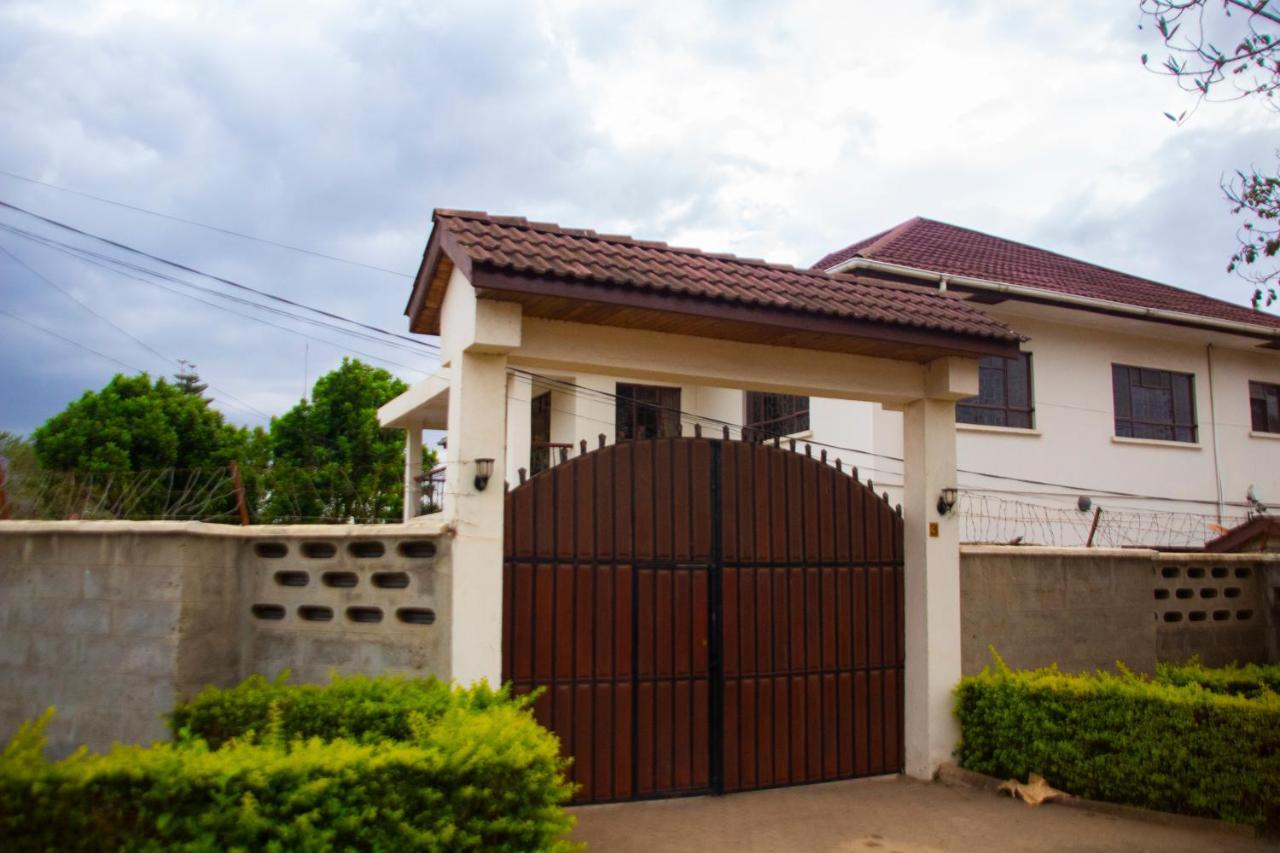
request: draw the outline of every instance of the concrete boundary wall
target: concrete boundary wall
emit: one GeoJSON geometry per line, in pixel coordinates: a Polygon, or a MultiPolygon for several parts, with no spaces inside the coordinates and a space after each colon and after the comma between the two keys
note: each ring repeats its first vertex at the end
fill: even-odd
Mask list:
{"type": "Polygon", "coordinates": [[[1182,661],[1196,654],[1208,665],[1276,661],[1276,629],[1275,592],[1267,579],[1280,568],[1280,555],[1246,554],[1168,553],[1144,549],[1100,549],[1015,546],[963,546],[961,552],[962,661],[965,674],[973,674],[992,661],[987,648],[991,644],[1014,669],[1056,665],[1071,672],[1113,668],[1118,660],[1138,672],[1153,672],[1157,661],[1182,661]]]}
{"type": "Polygon", "coordinates": [[[60,755],[81,744],[103,750],[113,741],[146,743],[168,736],[161,715],[207,685],[229,686],[254,673],[273,677],[286,668],[300,681],[324,681],[330,671],[449,676],[450,538],[442,525],[430,521],[399,525],[223,526],[188,522],[0,522],[0,740],[51,705],[59,709],[49,733],[51,754],[60,755]]]}

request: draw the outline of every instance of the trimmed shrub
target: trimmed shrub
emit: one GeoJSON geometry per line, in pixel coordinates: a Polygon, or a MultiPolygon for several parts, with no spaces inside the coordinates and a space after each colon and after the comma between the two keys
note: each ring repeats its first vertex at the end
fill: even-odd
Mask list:
{"type": "Polygon", "coordinates": [[[1023,779],[1032,771],[1040,774],[1056,787],[1078,796],[1172,812],[1219,818],[1244,824],[1276,826],[1280,813],[1280,696],[1265,692],[1255,699],[1210,692],[1195,684],[1180,686],[1152,682],[1122,670],[1119,674],[1065,675],[1054,667],[1013,673],[997,655],[995,667],[961,680],[955,691],[962,741],[957,754],[962,767],[998,777],[1023,779]]]}
{"type": "Polygon", "coordinates": [[[200,741],[142,747],[118,745],[105,756],[81,752],[51,764],[40,757],[45,719],[24,728],[0,757],[0,834],[6,850],[144,850],[178,848],[193,850],[565,850],[571,846],[562,838],[573,822],[560,806],[570,796],[570,786],[561,779],[557,743],[526,711],[504,703],[481,709],[451,708],[429,721],[418,712],[410,712],[410,737],[404,742],[357,743],[348,740],[279,742],[279,724],[272,726],[267,742],[233,741],[214,751],[200,741]]]}
{"type": "Polygon", "coordinates": [[[1256,698],[1267,692],[1280,693],[1280,664],[1260,665],[1252,664],[1210,668],[1203,666],[1196,657],[1183,664],[1157,663],[1156,682],[1177,686],[1196,685],[1215,693],[1256,698]]]}
{"type": "Polygon", "coordinates": [[[175,738],[186,736],[202,738],[215,749],[231,738],[242,738],[254,732],[263,733],[273,712],[285,740],[318,738],[329,740],[340,738],[366,743],[382,740],[404,741],[411,739],[410,715],[417,714],[429,722],[456,708],[482,710],[497,706],[526,707],[528,699],[512,697],[507,690],[495,690],[483,682],[471,687],[457,687],[433,678],[413,679],[391,676],[373,677],[332,675],[328,685],[303,684],[290,685],[287,670],[273,682],[256,675],[229,689],[207,688],[190,702],[179,704],[168,718],[175,738]]]}

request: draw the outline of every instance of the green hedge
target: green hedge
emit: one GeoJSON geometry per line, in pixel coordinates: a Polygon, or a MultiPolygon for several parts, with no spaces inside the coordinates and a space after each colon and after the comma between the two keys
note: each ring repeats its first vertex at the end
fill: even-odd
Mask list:
{"type": "Polygon", "coordinates": [[[1262,696],[1265,692],[1280,693],[1280,664],[1259,665],[1254,664],[1209,668],[1202,665],[1196,657],[1184,664],[1157,663],[1156,682],[1175,686],[1198,685],[1211,692],[1256,698],[1262,696]]]}
{"type": "Polygon", "coordinates": [[[501,705],[525,707],[526,699],[513,699],[507,691],[490,688],[484,681],[470,688],[457,687],[433,678],[413,679],[389,676],[376,677],[332,675],[328,685],[290,685],[287,670],[273,682],[256,675],[229,689],[208,688],[191,701],[177,706],[168,719],[175,737],[199,737],[215,748],[228,740],[264,730],[273,711],[286,740],[320,738],[327,740],[342,738],[366,743],[381,740],[405,741],[411,738],[410,714],[418,713],[429,722],[456,708],[482,710],[501,705]]]}
{"type": "Polygon", "coordinates": [[[6,850],[330,850],[566,850],[573,820],[561,807],[571,796],[556,738],[536,723],[523,704],[490,689],[452,690],[442,684],[384,679],[343,679],[333,688],[300,689],[255,679],[230,691],[209,691],[173,715],[193,728],[204,726],[226,741],[217,750],[184,731],[177,741],[145,747],[119,745],[103,756],[81,751],[56,763],[43,760],[43,730],[52,713],[22,729],[0,757],[0,847],[6,850]],[[280,690],[288,698],[256,718],[251,711],[262,694],[280,690]],[[295,732],[315,727],[360,738],[294,738],[295,732]],[[311,723],[302,718],[308,709],[318,715],[311,723]],[[367,700],[345,703],[333,695],[367,700]]]}
{"type": "Polygon", "coordinates": [[[1025,778],[1030,771],[1040,773],[1055,787],[1083,797],[1275,828],[1280,821],[1280,696],[1268,692],[1255,699],[1210,692],[1197,685],[1160,684],[1129,674],[1065,675],[1053,668],[1013,673],[997,655],[995,667],[961,681],[954,692],[962,739],[957,756],[962,767],[1002,778],[1025,778]]]}

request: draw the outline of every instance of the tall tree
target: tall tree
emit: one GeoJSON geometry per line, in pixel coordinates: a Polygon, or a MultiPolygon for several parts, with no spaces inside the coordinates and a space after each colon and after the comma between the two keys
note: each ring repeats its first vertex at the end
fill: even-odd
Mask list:
{"type": "MultiPolygon", "coordinates": [[[[1143,65],[1174,78],[1181,88],[1196,95],[1196,106],[1205,101],[1256,98],[1272,109],[1280,108],[1274,94],[1280,89],[1280,5],[1273,6],[1270,0],[1138,0],[1142,20],[1151,22],[1169,52],[1163,63],[1151,64],[1149,55],[1142,55],[1143,65]]],[[[1239,169],[1221,185],[1233,213],[1244,218],[1238,233],[1238,245],[1226,268],[1254,283],[1253,305],[1275,303],[1280,272],[1275,260],[1280,249],[1280,154],[1277,151],[1277,166],[1269,170],[1239,169]]],[[[1166,116],[1181,125],[1194,113],[1194,108],[1166,116]]]]}
{"type": "Polygon", "coordinates": [[[345,357],[340,367],[316,380],[310,401],[304,400],[280,417],[271,419],[270,434],[272,466],[263,514],[264,520],[343,521],[353,518],[359,521],[398,520],[401,515],[403,432],[379,427],[376,409],[407,389],[407,385],[386,371],[345,357]]]}
{"type": "MultiPolygon", "coordinates": [[[[256,440],[254,434],[233,426],[199,394],[187,393],[163,379],[153,380],[146,374],[127,376],[117,374],[100,392],[87,392],[36,430],[32,436],[36,458],[46,471],[77,475],[66,494],[45,493],[65,506],[64,511],[74,511],[74,505],[113,508],[108,512],[136,517],[166,517],[172,513],[203,515],[206,510],[193,502],[192,491],[201,478],[209,479],[209,470],[224,469],[229,460],[242,456],[256,440]],[[175,496],[181,496],[182,506],[175,505],[175,496]]],[[[45,512],[58,513],[60,507],[48,506],[45,512]]],[[[223,507],[209,507],[217,515],[223,507]]]]}

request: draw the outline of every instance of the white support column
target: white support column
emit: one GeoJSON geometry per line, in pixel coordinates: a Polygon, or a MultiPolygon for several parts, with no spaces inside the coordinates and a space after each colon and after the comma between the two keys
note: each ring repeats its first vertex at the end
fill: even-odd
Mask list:
{"type": "Polygon", "coordinates": [[[483,678],[496,686],[500,682],[504,511],[503,475],[506,470],[506,434],[507,357],[503,354],[483,354],[463,352],[453,356],[449,403],[445,510],[455,532],[451,548],[451,609],[449,614],[452,678],[465,685],[483,678]],[[493,458],[493,476],[483,492],[475,487],[476,460],[482,458],[493,458]]]}
{"type": "Polygon", "coordinates": [[[403,521],[408,522],[418,515],[420,504],[421,489],[417,477],[424,473],[422,469],[423,452],[422,441],[422,429],[416,425],[410,424],[406,429],[403,504],[403,521]]]}
{"type": "Polygon", "coordinates": [[[952,690],[961,676],[960,568],[958,520],[954,514],[943,517],[936,510],[941,489],[956,486],[955,400],[977,391],[976,361],[945,359],[926,367],[926,388],[931,397],[907,403],[903,411],[904,499],[905,722],[905,771],[916,778],[931,779],[939,764],[950,760],[959,733],[953,716],[952,690]]]}
{"type": "Polygon", "coordinates": [[[512,373],[507,376],[506,405],[506,437],[507,459],[505,470],[506,483],[513,489],[519,484],[519,468],[529,469],[531,454],[531,420],[532,380],[530,376],[512,373]]]}

